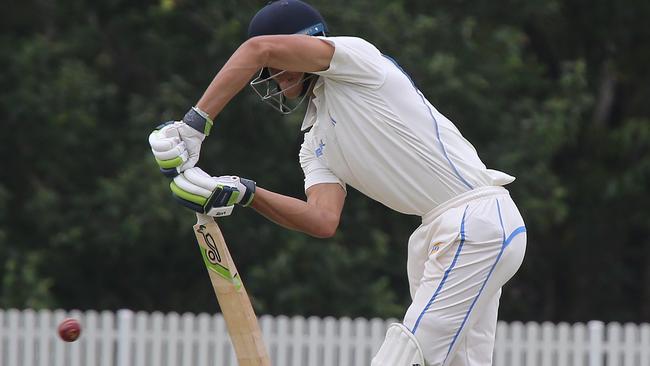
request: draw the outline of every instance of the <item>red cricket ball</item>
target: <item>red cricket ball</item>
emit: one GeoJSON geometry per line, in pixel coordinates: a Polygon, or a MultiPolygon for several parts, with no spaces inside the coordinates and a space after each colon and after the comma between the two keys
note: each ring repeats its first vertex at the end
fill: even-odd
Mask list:
{"type": "Polygon", "coordinates": [[[81,331],[81,327],[79,321],[75,319],[71,318],[67,318],[60,323],[58,327],[58,332],[61,339],[67,342],[72,342],[78,339],[80,335],[81,331]]]}

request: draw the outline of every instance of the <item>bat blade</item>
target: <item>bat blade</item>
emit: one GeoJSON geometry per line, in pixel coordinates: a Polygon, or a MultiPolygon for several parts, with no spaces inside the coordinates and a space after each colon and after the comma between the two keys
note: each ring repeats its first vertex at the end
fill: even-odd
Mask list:
{"type": "Polygon", "coordinates": [[[193,228],[216,295],[235,351],[239,366],[271,366],[267,350],[263,340],[257,319],[248,296],[222,234],[214,218],[201,214],[197,214],[197,223],[193,228]]]}

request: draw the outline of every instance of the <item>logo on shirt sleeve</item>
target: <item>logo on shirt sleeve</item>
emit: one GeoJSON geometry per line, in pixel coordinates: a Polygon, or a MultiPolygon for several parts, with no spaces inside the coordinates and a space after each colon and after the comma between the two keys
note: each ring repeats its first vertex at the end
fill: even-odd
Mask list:
{"type": "Polygon", "coordinates": [[[325,146],[321,138],[319,145],[315,150],[316,157],[321,157],[323,155],[323,151],[325,146]]]}

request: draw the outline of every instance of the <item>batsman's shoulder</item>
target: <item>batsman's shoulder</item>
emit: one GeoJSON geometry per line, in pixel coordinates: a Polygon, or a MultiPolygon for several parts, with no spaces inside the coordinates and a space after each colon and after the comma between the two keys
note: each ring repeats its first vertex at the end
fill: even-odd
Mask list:
{"type": "Polygon", "coordinates": [[[375,46],[370,42],[360,37],[354,36],[319,36],[318,38],[330,43],[335,47],[340,46],[346,47],[354,49],[375,49],[379,52],[375,46]]]}

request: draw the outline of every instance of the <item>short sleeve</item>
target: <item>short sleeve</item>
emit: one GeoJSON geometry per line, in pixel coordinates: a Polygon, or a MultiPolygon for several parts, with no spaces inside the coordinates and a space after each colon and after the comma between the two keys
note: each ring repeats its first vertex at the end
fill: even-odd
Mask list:
{"type": "Polygon", "coordinates": [[[374,45],[360,38],[354,37],[317,37],[335,46],[335,50],[328,69],[314,73],[330,79],[361,85],[373,88],[378,88],[383,85],[386,78],[386,59],[374,45]]]}
{"type": "Polygon", "coordinates": [[[316,155],[314,146],[311,142],[311,134],[309,132],[305,134],[305,139],[301,147],[299,155],[300,163],[304,173],[305,179],[304,178],[305,185],[304,187],[305,191],[310,187],[317,184],[326,183],[335,183],[341,185],[345,191],[346,187],[345,184],[328,168],[319,159],[316,155]]]}

